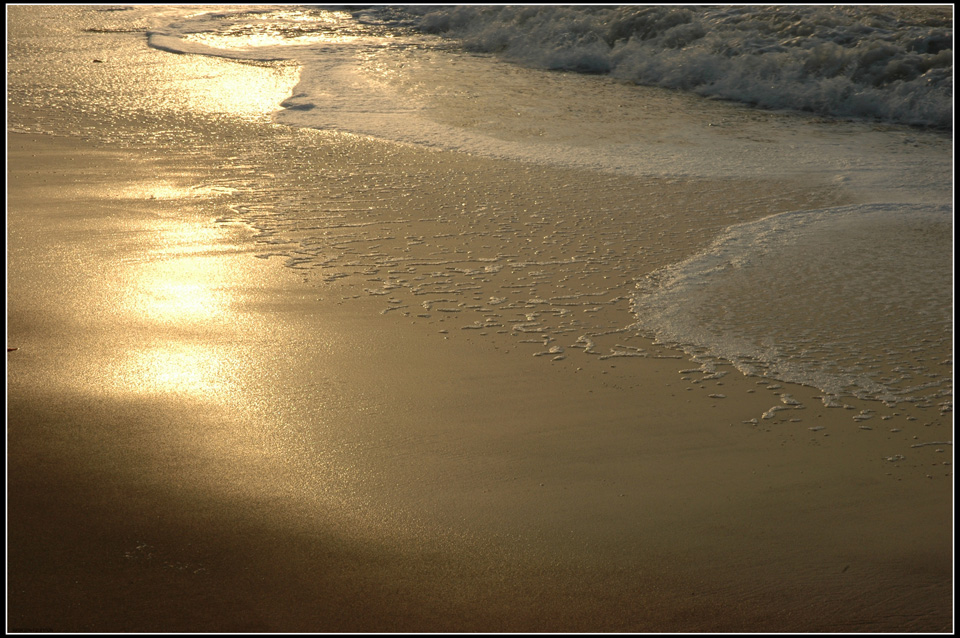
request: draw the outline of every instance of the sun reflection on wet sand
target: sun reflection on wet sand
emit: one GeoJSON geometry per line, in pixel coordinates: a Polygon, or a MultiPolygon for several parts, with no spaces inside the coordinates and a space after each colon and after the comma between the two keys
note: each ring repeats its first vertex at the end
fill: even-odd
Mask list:
{"type": "Polygon", "coordinates": [[[157,240],[146,262],[138,267],[132,288],[126,296],[126,309],[140,320],[161,323],[170,327],[180,328],[222,317],[228,310],[231,299],[229,289],[234,276],[232,272],[227,272],[224,262],[208,257],[234,249],[222,243],[224,231],[210,224],[189,221],[183,222],[163,223],[158,232],[157,240]]]}
{"type": "Polygon", "coordinates": [[[159,322],[176,324],[181,327],[200,321],[205,321],[225,314],[225,306],[223,293],[193,279],[202,272],[202,267],[188,267],[186,268],[159,268],[156,278],[151,280],[139,293],[133,305],[140,308],[140,316],[159,322]],[[177,278],[171,281],[163,278],[163,274],[172,274],[177,278]]]}
{"type": "Polygon", "coordinates": [[[235,24],[218,34],[208,33],[191,34],[189,39],[211,47],[237,49],[251,49],[268,46],[291,46],[329,42],[336,42],[340,43],[358,39],[367,34],[351,34],[347,25],[352,21],[349,13],[341,11],[307,12],[296,10],[277,10],[258,15],[244,14],[235,24]]]}
{"type": "MultiPolygon", "coordinates": [[[[229,65],[221,65],[211,70],[217,76],[205,84],[191,83],[190,91],[183,96],[189,111],[205,113],[220,114],[226,113],[238,116],[244,119],[263,120],[279,108],[279,103],[289,95],[291,88],[299,78],[299,67],[283,64],[274,64],[269,66],[270,73],[251,73],[243,67],[250,65],[236,63],[229,65]]],[[[200,59],[195,63],[199,66],[208,66],[208,61],[200,59]]]]}
{"type": "Polygon", "coordinates": [[[121,368],[119,380],[126,390],[141,393],[209,394],[224,390],[228,382],[224,372],[234,363],[210,346],[179,341],[170,341],[159,345],[153,349],[131,352],[121,368]]]}
{"type": "Polygon", "coordinates": [[[238,248],[225,237],[229,231],[208,220],[163,220],[149,239],[141,262],[132,266],[130,276],[124,279],[119,311],[137,325],[157,331],[157,337],[151,346],[128,352],[113,371],[112,384],[118,392],[187,394],[211,398],[235,395],[231,385],[240,375],[240,365],[230,348],[198,336],[218,331],[226,340],[231,332],[242,329],[243,322],[237,309],[237,278],[244,275],[243,268],[250,260],[229,259],[229,254],[238,248]]]}
{"type": "MultiPolygon", "coordinates": [[[[162,65],[156,71],[159,80],[170,86],[170,91],[142,96],[143,107],[161,112],[190,113],[206,116],[238,118],[242,120],[262,122],[268,121],[299,80],[300,69],[295,63],[275,61],[236,60],[190,55],[177,71],[162,65]]],[[[154,51],[159,55],[170,55],[159,51],[154,51]]]]}
{"type": "Polygon", "coordinates": [[[168,180],[159,180],[153,181],[143,181],[128,185],[109,194],[119,198],[127,198],[137,200],[152,200],[165,201],[189,198],[215,197],[235,193],[237,189],[231,187],[219,185],[195,185],[187,187],[168,180]]]}

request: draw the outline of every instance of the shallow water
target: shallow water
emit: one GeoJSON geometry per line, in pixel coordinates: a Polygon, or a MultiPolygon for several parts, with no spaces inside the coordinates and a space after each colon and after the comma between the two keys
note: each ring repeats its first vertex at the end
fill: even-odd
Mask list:
{"type": "MultiPolygon", "coordinates": [[[[298,161],[254,144],[230,166],[251,175],[273,163],[271,188],[252,188],[241,180],[212,186],[235,196],[234,214],[220,220],[251,225],[269,255],[328,283],[345,277],[366,278],[365,292],[386,299],[385,312],[464,317],[454,329],[513,331],[552,348],[582,347],[596,331],[633,328],[696,356],[733,362],[745,372],[815,385],[831,403],[846,395],[952,406],[951,141],[949,134],[930,128],[902,126],[921,105],[934,109],[946,88],[938,79],[929,99],[896,109],[897,90],[941,76],[946,27],[939,12],[844,8],[708,9],[682,15],[668,8],[578,10],[545,7],[526,16],[491,9],[326,11],[318,9],[141,7],[101,12],[102,28],[60,34],[67,53],[71,38],[126,34],[164,52],[192,52],[193,81],[164,77],[162,65],[145,69],[138,87],[122,87],[144,111],[220,114],[322,131],[290,135],[295,144],[318,144],[330,133],[358,143],[366,136],[410,145],[524,162],[532,171],[494,193],[469,182],[424,184],[416,170],[371,176],[366,192],[337,192],[337,178],[351,173],[350,160],[323,176],[300,171],[298,161]],[[870,71],[889,108],[869,119],[838,119],[854,101],[838,102],[822,116],[749,107],[702,96],[754,99],[728,90],[733,85],[767,91],[761,105],[785,106],[836,76],[863,82],[870,71]],[[597,306],[629,297],[636,323],[611,326],[589,321],[597,306]],[[730,66],[710,84],[688,85],[724,37],[730,66]],[[660,86],[637,86],[648,71],[637,73],[633,49],[656,53],[660,86]],[[845,59],[857,70],[844,74],[786,72],[816,54],[824,69],[845,59]],[[321,182],[331,194],[317,209],[303,207],[296,189],[321,182]],[[667,40],[700,24],[714,25],[710,37],[693,38],[687,50],[667,47],[667,40]],[[622,35],[602,57],[588,35],[604,24],[622,35]],[[664,196],[652,199],[625,185],[622,180],[658,180],[664,196]],[[779,64],[780,74],[762,73],[751,65],[759,50],[779,64]],[[540,166],[589,171],[554,180],[532,168],[540,166]],[[896,84],[894,63],[928,69],[896,84]],[[678,254],[668,236],[703,248],[698,255],[678,254]],[[607,201],[581,183],[586,175],[611,190],[607,201]],[[462,239],[484,237],[482,253],[468,252],[462,239]],[[561,67],[593,72],[608,64],[607,75],[549,71],[561,67]],[[478,284],[493,285],[494,295],[475,299],[478,284]],[[655,25],[654,36],[638,38],[642,24],[655,25]],[[412,229],[427,220],[432,224],[427,235],[412,229]],[[247,63],[224,67],[216,56],[247,63]],[[151,92],[152,83],[178,90],[151,92]],[[429,210],[437,197],[449,203],[429,210]]],[[[84,102],[98,123],[128,117],[106,97],[119,87],[73,84],[51,77],[48,95],[20,94],[14,77],[11,99],[29,99],[37,112],[57,113],[59,103],[84,102]]],[[[46,71],[23,62],[14,71],[36,75],[46,71]]],[[[13,129],[36,130],[37,123],[11,122],[13,129]]]]}
{"type": "Polygon", "coordinates": [[[784,214],[728,229],[710,249],[684,262],[653,273],[640,284],[641,290],[633,302],[639,325],[661,339],[677,341],[690,353],[702,359],[718,358],[732,361],[743,372],[817,387],[824,390],[826,405],[843,405],[837,397],[852,395],[894,404],[903,400],[950,409],[952,398],[951,209],[947,206],[864,205],[784,214]]]}

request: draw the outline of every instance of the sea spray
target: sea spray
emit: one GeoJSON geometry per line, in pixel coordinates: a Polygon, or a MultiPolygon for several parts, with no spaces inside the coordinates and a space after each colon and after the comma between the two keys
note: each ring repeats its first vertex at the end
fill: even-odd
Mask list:
{"type": "Polygon", "coordinates": [[[947,7],[720,6],[708,7],[645,6],[605,7],[463,6],[419,9],[418,29],[458,39],[469,50],[494,53],[517,63],[540,68],[604,74],[635,83],[687,90],[706,96],[735,100],[765,107],[800,109],[826,115],[869,117],[891,122],[948,127],[952,125],[952,11],[947,7]]]}

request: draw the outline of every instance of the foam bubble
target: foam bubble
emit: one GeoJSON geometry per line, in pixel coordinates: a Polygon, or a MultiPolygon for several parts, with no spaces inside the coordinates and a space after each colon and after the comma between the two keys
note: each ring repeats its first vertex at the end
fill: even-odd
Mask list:
{"type": "Polygon", "coordinates": [[[833,406],[842,395],[883,400],[891,404],[906,401],[925,403],[953,396],[951,372],[935,365],[951,347],[952,333],[951,229],[952,213],[950,206],[863,205],[824,210],[788,213],[729,228],[709,249],[684,262],[657,271],[640,282],[633,306],[640,328],[654,333],[659,340],[676,343],[688,351],[730,361],[745,373],[811,385],[825,391],[824,404],[833,406]]]}

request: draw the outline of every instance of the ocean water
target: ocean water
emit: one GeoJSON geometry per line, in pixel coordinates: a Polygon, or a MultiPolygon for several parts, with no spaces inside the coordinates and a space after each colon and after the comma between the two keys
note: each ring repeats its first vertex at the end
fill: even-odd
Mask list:
{"type": "Polygon", "coordinates": [[[707,250],[685,261],[658,271],[643,279],[632,307],[643,325],[651,328],[660,338],[676,342],[693,357],[729,361],[745,373],[823,389],[827,406],[841,406],[844,395],[877,400],[893,406],[904,400],[949,409],[952,401],[952,314],[951,293],[952,207],[945,205],[870,204],[785,213],[728,228],[707,250]]]}
{"type": "Polygon", "coordinates": [[[949,190],[942,171],[931,175],[919,131],[949,129],[952,124],[952,13],[946,8],[765,7],[689,8],[658,7],[389,7],[349,11],[284,7],[201,11],[147,32],[150,46],[170,51],[257,61],[295,61],[300,67],[299,83],[276,116],[277,122],[486,155],[644,176],[828,175],[870,192],[896,178],[896,187],[949,190]],[[853,145],[835,133],[836,123],[851,119],[861,125],[915,125],[878,135],[860,135],[853,145]],[[865,154],[877,159],[892,148],[897,151],[896,166],[861,168],[865,154]],[[825,127],[815,118],[796,119],[792,108],[827,117],[825,127]],[[727,101],[765,108],[731,108],[727,101]],[[568,70],[575,73],[543,73],[541,69],[568,70]]]}
{"type": "Polygon", "coordinates": [[[691,7],[655,6],[593,7],[470,7],[407,9],[419,16],[413,22],[418,29],[459,38],[469,50],[498,53],[511,60],[540,68],[607,74],[633,83],[688,90],[704,96],[730,99],[766,107],[800,109],[827,115],[853,115],[905,123],[949,127],[952,121],[952,15],[948,9],[917,9],[909,7],[735,6],[691,7]]]}
{"type": "MultiPolygon", "coordinates": [[[[953,222],[952,133],[953,109],[952,8],[871,6],[589,7],[500,6],[348,7],[302,6],[132,7],[117,12],[149,46],[160,51],[265,65],[297,73],[293,89],[270,117],[281,125],[494,158],[639,180],[708,180],[711,184],[760,181],[821,186],[842,193],[843,205],[790,210],[744,224],[704,218],[703,228],[719,228],[701,250],[648,272],[616,272],[632,281],[630,328],[686,353],[706,366],[728,361],[745,373],[817,386],[830,406],[847,396],[952,409],[953,222]]],[[[267,206],[236,206],[236,219],[251,224],[294,268],[321,269],[374,260],[377,266],[415,263],[402,252],[427,244],[423,237],[395,240],[385,228],[368,228],[346,207],[330,211],[328,221],[306,227],[281,197],[267,206]],[[349,246],[373,241],[381,252],[351,252],[349,246]]],[[[589,263],[620,271],[631,259],[584,258],[590,243],[577,235],[579,220],[564,220],[548,235],[554,243],[572,246],[569,263],[511,259],[500,251],[466,260],[435,235],[430,267],[445,268],[451,291],[521,270],[528,277],[571,276],[589,263]]],[[[494,328],[496,322],[540,337],[543,314],[570,317],[569,307],[588,314],[605,290],[513,302],[505,290],[486,301],[487,319],[464,328],[494,328]]],[[[656,252],[657,244],[643,237],[643,214],[671,215],[649,202],[619,202],[619,240],[628,250],[656,252]]],[[[521,224],[496,205],[476,203],[472,212],[492,227],[536,235],[548,232],[549,224],[538,217],[521,224]]],[[[568,321],[559,340],[544,339],[544,353],[562,359],[565,345],[590,343],[589,324],[568,321]]],[[[369,294],[417,296],[433,272],[404,280],[397,275],[369,294]]],[[[422,302],[425,312],[461,311],[439,300],[422,302]]]]}

